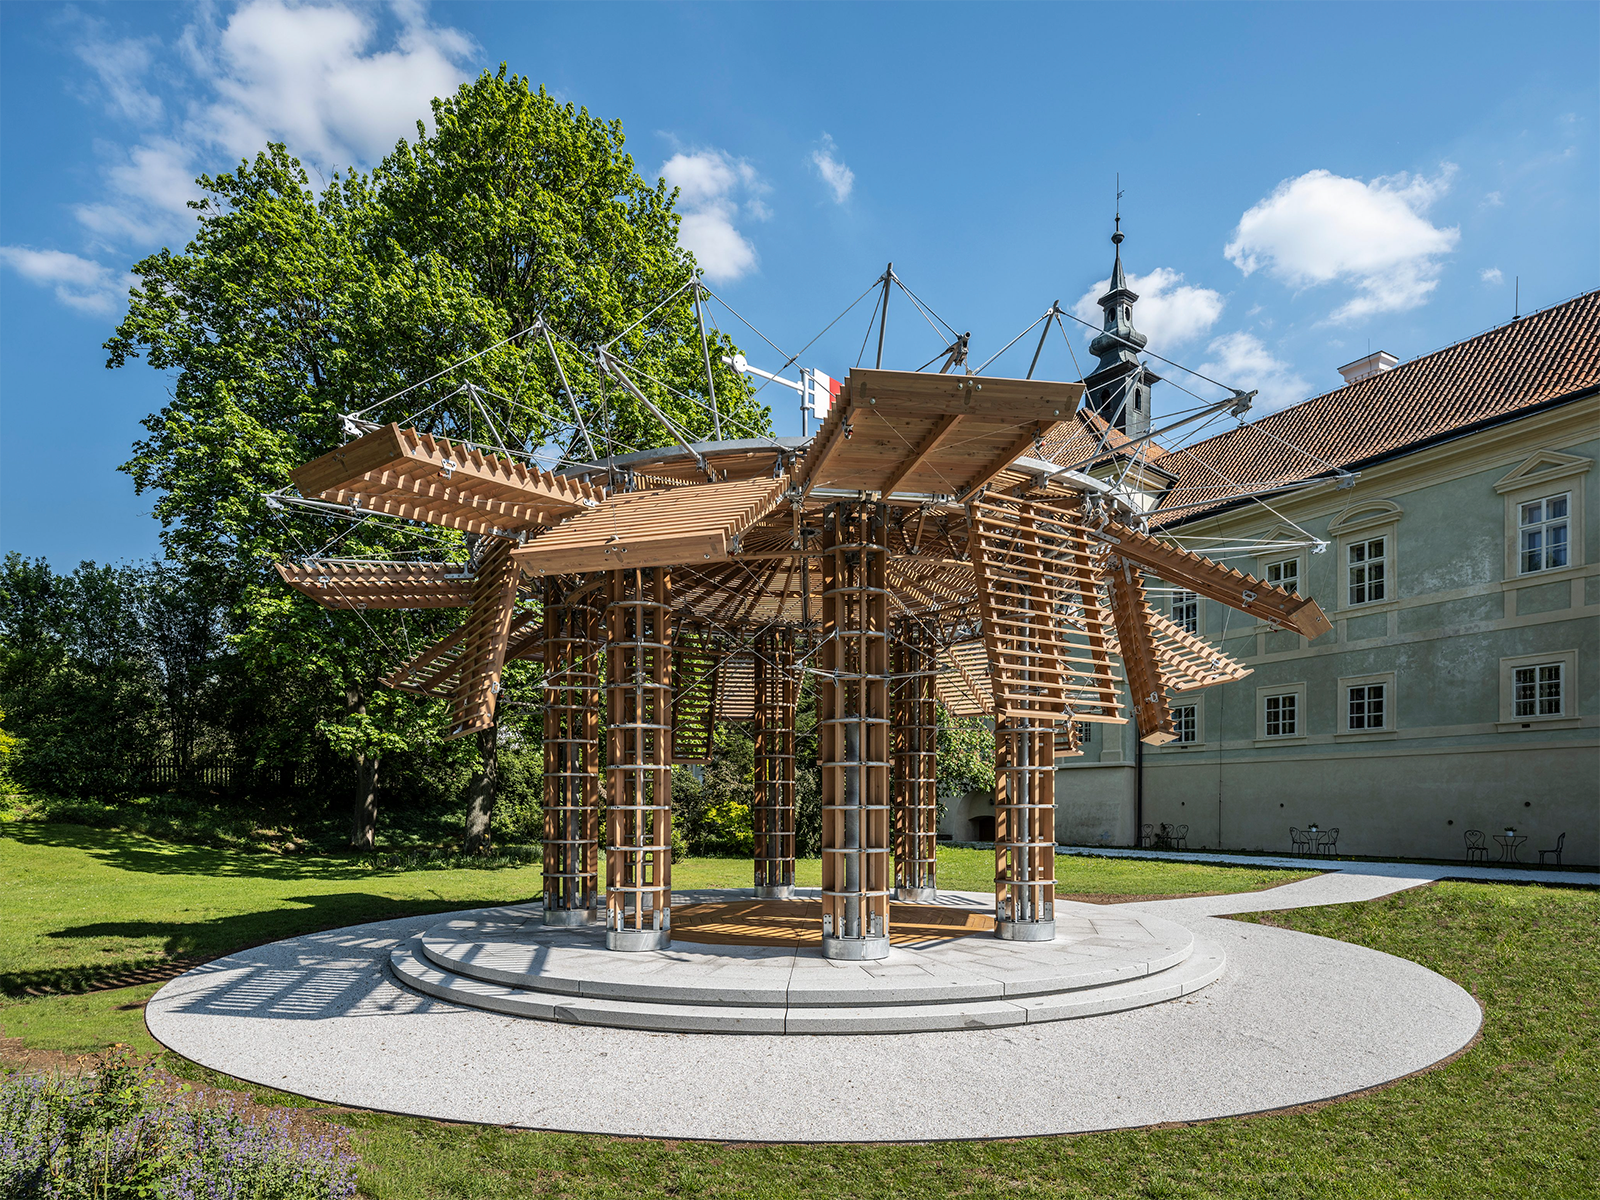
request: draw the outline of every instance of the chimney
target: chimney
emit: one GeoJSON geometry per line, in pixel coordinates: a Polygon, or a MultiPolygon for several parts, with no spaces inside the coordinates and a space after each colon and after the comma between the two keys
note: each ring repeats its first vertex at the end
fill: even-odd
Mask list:
{"type": "Polygon", "coordinates": [[[1385,351],[1378,351],[1338,368],[1347,386],[1389,370],[1396,366],[1399,361],[1397,357],[1385,351]]]}

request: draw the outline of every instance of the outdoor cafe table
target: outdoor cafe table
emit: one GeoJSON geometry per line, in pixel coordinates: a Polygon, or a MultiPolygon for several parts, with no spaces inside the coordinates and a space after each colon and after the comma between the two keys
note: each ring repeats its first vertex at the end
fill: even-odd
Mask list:
{"type": "Polygon", "coordinates": [[[1503,848],[1499,861],[1504,862],[1518,862],[1518,847],[1528,839],[1526,835],[1513,835],[1495,834],[1494,839],[1503,848]]]}

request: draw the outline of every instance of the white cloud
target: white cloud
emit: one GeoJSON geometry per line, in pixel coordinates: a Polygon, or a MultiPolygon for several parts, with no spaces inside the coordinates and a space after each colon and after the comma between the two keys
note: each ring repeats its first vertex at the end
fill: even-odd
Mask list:
{"type": "Polygon", "coordinates": [[[196,48],[215,56],[210,76],[217,96],[196,117],[197,132],[235,157],[255,153],[267,139],[284,140],[298,156],[325,166],[375,161],[428,115],[432,98],[453,92],[465,75],[459,64],[473,49],[469,38],[455,29],[430,25],[420,5],[397,5],[400,28],[390,47],[375,46],[379,32],[373,8],[338,5],[304,5],[275,0],[247,0],[219,30],[195,26],[196,48]]]}
{"type": "Polygon", "coordinates": [[[660,167],[661,178],[679,191],[678,206],[681,213],[680,242],[691,251],[709,278],[716,282],[732,282],[754,269],[757,263],[756,251],[734,224],[741,211],[755,220],[769,220],[772,213],[761,197],[770,190],[753,166],[718,149],[676,153],[660,167]]]}
{"type": "MultiPolygon", "coordinates": [[[[1145,275],[1128,274],[1128,285],[1140,297],[1134,309],[1134,326],[1149,339],[1150,347],[1159,354],[1205,334],[1220,317],[1226,300],[1215,290],[1185,284],[1183,274],[1168,268],[1157,268],[1145,275]]],[[[1079,319],[1090,322],[1098,329],[1103,323],[1103,311],[1096,302],[1109,288],[1109,279],[1094,284],[1072,307],[1079,319]]],[[[1086,336],[1092,337],[1093,333],[1085,329],[1086,336]]]]}
{"type": "Polygon", "coordinates": [[[1497,267],[1491,267],[1480,270],[1480,279],[1483,283],[1493,285],[1499,285],[1503,283],[1503,272],[1497,267]]]}
{"type": "Polygon", "coordinates": [[[31,282],[51,288],[59,301],[78,311],[98,315],[113,312],[131,280],[93,260],[55,250],[40,250],[22,246],[0,246],[0,262],[31,282]]]}
{"type": "Polygon", "coordinates": [[[1280,184],[1271,194],[1244,213],[1224,253],[1246,276],[1260,269],[1298,289],[1339,281],[1356,287],[1356,294],[1333,313],[1333,321],[1348,320],[1381,312],[1406,310],[1422,304],[1437,285],[1439,259],[1458,244],[1459,228],[1437,228],[1421,214],[1448,189],[1455,168],[1447,163],[1435,179],[1405,174],[1377,178],[1367,183],[1319,169],[1280,184]]]}
{"type": "Polygon", "coordinates": [[[824,181],[831,190],[836,203],[843,204],[853,192],[854,173],[847,165],[836,157],[836,146],[831,136],[824,132],[822,136],[822,147],[812,153],[811,160],[824,181]]]}
{"type": "Polygon", "coordinates": [[[1251,411],[1257,415],[1282,409],[1310,396],[1310,385],[1294,371],[1291,365],[1275,357],[1258,337],[1243,331],[1222,335],[1209,343],[1208,352],[1212,357],[1198,368],[1201,373],[1243,390],[1259,391],[1251,411]]]}
{"type": "Polygon", "coordinates": [[[73,40],[78,57],[93,70],[104,95],[107,111],[124,119],[143,124],[153,123],[164,114],[163,101],[145,87],[145,78],[151,69],[158,42],[153,37],[109,40],[103,36],[104,23],[74,14],[82,22],[73,40]]]}
{"type": "Polygon", "coordinates": [[[1504,200],[1501,192],[1497,191],[1493,191],[1486,194],[1483,202],[1485,206],[1492,207],[1500,207],[1504,205],[1504,200]]]}

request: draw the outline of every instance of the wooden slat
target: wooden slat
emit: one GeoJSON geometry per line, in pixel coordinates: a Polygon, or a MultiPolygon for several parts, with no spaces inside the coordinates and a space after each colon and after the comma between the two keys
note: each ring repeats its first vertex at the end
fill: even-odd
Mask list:
{"type": "Polygon", "coordinates": [[[1176,739],[1151,629],[1150,613],[1139,573],[1126,561],[1119,560],[1107,573],[1112,610],[1117,630],[1117,639],[1132,700],[1138,736],[1145,744],[1159,745],[1176,739]]]}
{"type": "Polygon", "coordinates": [[[766,478],[613,495],[595,508],[532,539],[515,553],[516,561],[532,576],[628,568],[703,564],[727,559],[731,542],[773,509],[781,500],[787,480],[766,478]]]}
{"type": "Polygon", "coordinates": [[[1091,532],[1108,543],[1119,553],[1145,566],[1164,581],[1181,586],[1260,619],[1283,625],[1312,640],[1331,630],[1331,624],[1316,602],[1194,553],[1143,534],[1114,520],[1091,532]]]}
{"type": "Polygon", "coordinates": [[[452,721],[446,738],[463,736],[493,726],[497,704],[500,676],[506,653],[520,572],[511,556],[511,543],[499,540],[482,555],[475,579],[472,610],[464,627],[460,668],[461,680],[452,697],[452,721]]]}
{"type": "Polygon", "coordinates": [[[355,563],[310,559],[303,562],[275,564],[285,583],[328,609],[426,609],[468,606],[471,598],[471,580],[460,564],[389,562],[355,563]]]}

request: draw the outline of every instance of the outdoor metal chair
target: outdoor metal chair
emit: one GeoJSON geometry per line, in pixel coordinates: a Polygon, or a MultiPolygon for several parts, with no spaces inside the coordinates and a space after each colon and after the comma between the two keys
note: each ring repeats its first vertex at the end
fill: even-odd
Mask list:
{"type": "Polygon", "coordinates": [[[1171,832],[1171,843],[1174,848],[1178,848],[1187,849],[1187,835],[1189,827],[1187,824],[1180,824],[1171,832]]]}
{"type": "Polygon", "coordinates": [[[1292,853],[1299,852],[1312,853],[1313,839],[1310,832],[1291,827],[1290,832],[1292,853]]]}
{"type": "Polygon", "coordinates": [[[1149,847],[1153,846],[1154,841],[1152,824],[1146,823],[1141,826],[1140,834],[1138,843],[1140,847],[1149,847]]]}
{"type": "Polygon", "coordinates": [[[1161,848],[1169,849],[1173,848],[1173,826],[1169,823],[1161,823],[1156,836],[1156,845],[1161,848]]]}
{"type": "Polygon", "coordinates": [[[1546,855],[1553,855],[1555,860],[1555,865],[1560,867],[1562,851],[1564,846],[1565,831],[1558,838],[1556,845],[1553,849],[1539,851],[1540,857],[1540,865],[1545,865],[1545,861],[1546,855]]]}
{"type": "Polygon", "coordinates": [[[1331,857],[1336,856],[1336,846],[1340,831],[1338,827],[1323,831],[1319,831],[1316,842],[1317,848],[1317,853],[1331,857]]]}
{"type": "Polygon", "coordinates": [[[1468,862],[1479,861],[1488,863],[1486,840],[1486,835],[1482,830],[1470,829],[1464,832],[1466,851],[1466,858],[1468,862]]]}

